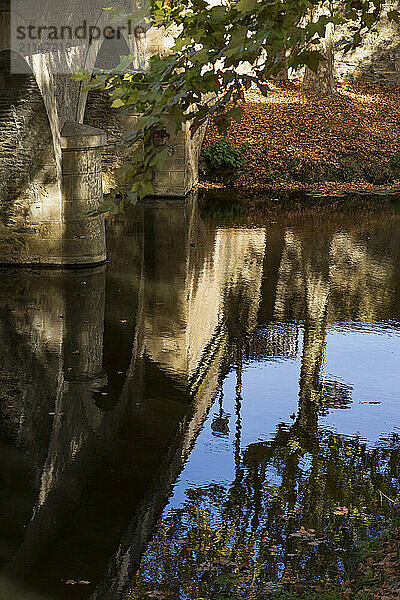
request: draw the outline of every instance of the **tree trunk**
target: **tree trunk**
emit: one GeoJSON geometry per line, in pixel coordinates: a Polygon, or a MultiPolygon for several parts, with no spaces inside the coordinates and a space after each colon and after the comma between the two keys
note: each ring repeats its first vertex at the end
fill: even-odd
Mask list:
{"type": "MultiPolygon", "coordinates": [[[[310,91],[323,95],[333,95],[336,91],[336,87],[334,75],[334,26],[331,22],[326,28],[325,38],[321,40],[320,44],[316,45],[315,49],[319,51],[326,59],[325,61],[320,63],[317,73],[315,73],[306,66],[303,82],[303,90],[310,91]]],[[[316,22],[322,14],[329,14],[329,8],[325,3],[313,16],[316,22]]]]}
{"type": "Polygon", "coordinates": [[[279,63],[283,64],[283,66],[276,77],[275,78],[276,81],[288,81],[288,61],[286,48],[284,48],[279,52],[278,57],[279,63]]]}

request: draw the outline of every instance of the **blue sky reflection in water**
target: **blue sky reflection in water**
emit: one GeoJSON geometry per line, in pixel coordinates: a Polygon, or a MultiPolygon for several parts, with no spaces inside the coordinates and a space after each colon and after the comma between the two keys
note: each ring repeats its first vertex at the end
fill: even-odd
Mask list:
{"type": "MultiPolygon", "coordinates": [[[[343,332],[338,325],[327,329],[324,367],[320,370],[322,381],[333,373],[336,379],[351,386],[351,402],[343,408],[331,411],[320,420],[320,427],[348,436],[358,436],[371,446],[377,444],[385,434],[400,433],[400,329],[395,322],[394,327],[378,324],[375,331],[372,325],[358,326],[354,332],[349,325],[343,332]]],[[[242,428],[241,448],[245,449],[249,444],[272,439],[278,423],[292,424],[291,414],[296,413],[298,404],[298,389],[301,365],[302,326],[299,322],[298,337],[299,352],[297,357],[286,360],[249,361],[245,364],[243,376],[243,404],[241,412],[242,428]]],[[[218,404],[214,405],[180,478],[176,485],[170,503],[170,507],[178,508],[184,499],[186,486],[199,486],[215,483],[229,486],[234,478],[235,402],[235,373],[230,373],[223,382],[223,411],[229,415],[230,432],[227,436],[213,435],[212,426],[213,420],[218,413],[218,404]]]]}
{"type": "Polygon", "coordinates": [[[130,215],[112,219],[108,225],[109,260],[106,267],[65,272],[4,269],[0,272],[1,375],[0,380],[0,472],[3,484],[0,493],[0,594],[22,600],[29,594],[42,600],[147,598],[155,590],[172,598],[217,598],[223,593],[250,598],[285,581],[312,581],[345,571],[348,552],[359,538],[374,536],[395,514],[394,500],[399,496],[400,414],[399,396],[400,274],[400,218],[394,213],[331,214],[312,212],[301,217],[285,213],[250,223],[216,225],[196,203],[155,203],[135,208],[130,215]]]}
{"type": "Polygon", "coordinates": [[[146,552],[132,591],[133,599],[155,588],[180,598],[259,598],[266,598],[282,589],[282,584],[308,585],[346,576],[348,553],[361,541],[374,537],[392,520],[399,498],[400,392],[398,298],[396,267],[398,251],[389,254],[399,234],[397,217],[385,225],[368,217],[361,223],[344,216],[329,219],[324,227],[310,219],[291,227],[285,222],[267,226],[263,275],[257,319],[246,329],[242,320],[245,312],[237,301],[231,333],[232,360],[221,380],[218,394],[176,485],[157,531],[146,552]]]}

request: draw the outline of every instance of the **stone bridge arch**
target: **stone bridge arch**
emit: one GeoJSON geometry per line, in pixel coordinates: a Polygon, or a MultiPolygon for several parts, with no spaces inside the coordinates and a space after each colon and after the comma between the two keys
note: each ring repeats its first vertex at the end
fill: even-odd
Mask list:
{"type": "MultiPolygon", "coordinates": [[[[132,27],[125,32],[114,29],[110,31],[110,37],[100,40],[95,39],[92,37],[89,41],[85,56],[83,68],[87,72],[93,75],[96,70],[109,70],[119,65],[119,57],[130,54],[134,56],[134,68],[140,70],[144,69],[146,65],[147,54],[146,49],[146,37],[142,29],[132,27]]],[[[83,82],[80,86],[76,117],[77,122],[83,123],[85,115],[88,98],[88,93],[83,82]]],[[[108,19],[105,11],[101,9],[95,24],[102,32],[107,28],[108,19]]]]}
{"type": "MultiPolygon", "coordinates": [[[[0,0],[0,49],[2,60],[0,75],[4,80],[0,96],[0,133],[4,132],[0,145],[0,263],[59,265],[94,264],[106,260],[104,222],[102,218],[84,216],[83,210],[96,207],[101,200],[103,192],[120,183],[115,176],[115,166],[122,161],[123,151],[116,151],[116,143],[137,122],[137,115],[111,110],[109,97],[89,96],[83,86],[71,80],[71,68],[81,65],[91,74],[95,69],[115,66],[106,60],[112,47],[114,56],[128,53],[135,57],[134,69],[144,69],[150,55],[169,45],[158,32],[133,27],[126,36],[111,36],[110,40],[92,39],[73,45],[61,52],[50,49],[40,52],[27,46],[12,59],[20,63],[16,75],[6,68],[7,58],[11,52],[11,8],[18,2],[27,9],[18,16],[28,25],[33,17],[36,24],[56,19],[57,24],[72,22],[74,18],[84,18],[104,32],[110,16],[103,9],[103,0],[94,0],[89,4],[72,8],[77,13],[71,17],[71,7],[59,3],[58,7],[50,0],[43,0],[43,15],[35,14],[35,5],[24,0],[0,0]],[[110,140],[101,160],[101,149],[106,142],[106,133],[110,140]]],[[[186,127],[168,142],[169,156],[163,169],[155,174],[154,185],[155,195],[184,197],[197,181],[198,156],[202,139],[201,132],[192,140],[186,127]]],[[[110,0],[110,4],[133,7],[133,0],[110,0]]]]}
{"type": "MultiPolygon", "coordinates": [[[[79,109],[79,121],[89,126],[99,128],[105,131],[107,138],[107,145],[102,152],[103,189],[107,194],[113,187],[120,185],[116,173],[117,169],[123,163],[125,152],[118,145],[127,131],[134,125],[136,118],[135,114],[130,115],[112,107],[112,103],[106,91],[94,90],[88,93],[83,86],[81,93],[79,109]]],[[[133,67],[137,70],[143,70],[145,66],[143,57],[145,53],[138,47],[139,43],[134,34],[128,38],[122,35],[118,38],[106,40],[97,48],[97,55],[91,57],[90,66],[87,71],[94,74],[98,71],[111,69],[119,65],[119,57],[132,54],[135,58],[133,67]]]]}
{"type": "MultiPolygon", "coordinates": [[[[135,126],[139,115],[135,112],[112,108],[111,102],[107,93],[95,89],[81,99],[79,117],[84,124],[105,130],[108,141],[108,147],[104,149],[102,165],[103,171],[103,190],[108,193],[111,188],[124,184],[118,178],[117,169],[123,162],[126,152],[119,144],[126,133],[135,126]]],[[[199,155],[204,135],[205,128],[201,129],[192,139],[187,123],[180,132],[170,137],[167,143],[169,155],[163,168],[157,171],[153,180],[154,196],[185,197],[198,182],[198,167],[199,155]]],[[[104,41],[98,52],[93,69],[86,69],[92,73],[99,69],[109,69],[118,65],[119,61],[115,61],[115,57],[130,54],[134,55],[133,70],[138,71],[145,70],[149,57],[155,52],[166,51],[171,42],[170,38],[161,39],[159,31],[136,29],[129,38],[117,40],[104,41]],[[114,60],[110,61],[110,55],[114,60]]]]}

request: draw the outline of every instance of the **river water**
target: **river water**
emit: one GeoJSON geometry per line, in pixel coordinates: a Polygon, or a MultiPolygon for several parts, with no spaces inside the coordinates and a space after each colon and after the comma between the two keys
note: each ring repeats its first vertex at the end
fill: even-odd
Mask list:
{"type": "Polygon", "coordinates": [[[270,598],[285,586],[345,578],[353,549],[385,528],[396,512],[400,491],[399,464],[400,438],[400,217],[395,210],[342,212],[315,209],[301,213],[278,211],[250,216],[234,203],[213,213],[209,203],[150,202],[108,222],[108,265],[90,269],[57,271],[3,268],[0,272],[0,555],[1,559],[0,596],[1,600],[127,599],[270,598]]]}

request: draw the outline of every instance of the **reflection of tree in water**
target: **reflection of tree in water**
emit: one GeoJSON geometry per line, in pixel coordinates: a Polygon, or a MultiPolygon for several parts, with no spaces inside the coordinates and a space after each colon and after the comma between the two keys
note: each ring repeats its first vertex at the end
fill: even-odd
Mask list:
{"type": "MultiPolygon", "coordinates": [[[[278,318],[283,318],[288,306],[302,306],[304,332],[298,410],[292,425],[279,424],[273,440],[252,444],[242,451],[241,444],[242,373],[251,340],[248,327],[249,319],[245,298],[236,290],[226,296],[226,325],[231,349],[230,356],[236,372],[236,433],[234,450],[235,476],[229,488],[215,485],[188,490],[185,505],[163,520],[145,554],[131,593],[132,598],[147,597],[144,592],[155,589],[171,593],[173,598],[269,598],[267,594],[283,583],[312,584],[319,580],[332,581],[345,576],[350,552],[358,540],[372,538],[392,516],[395,505],[388,500],[398,498],[400,493],[400,437],[394,434],[371,447],[357,437],[347,437],[319,427],[319,418],[333,409],[345,408],[351,401],[352,387],[325,373],[325,339],[330,310],[329,301],[337,277],[331,269],[318,269],[318,265],[305,259],[301,245],[289,235],[281,267],[281,278],[277,289],[276,310],[278,318]]],[[[373,313],[363,307],[361,312],[370,318],[373,313]]]]}
{"type": "MultiPolygon", "coordinates": [[[[299,416],[290,428],[280,423],[271,442],[251,444],[242,454],[240,450],[240,418],[239,414],[235,451],[236,477],[228,489],[214,485],[187,490],[187,499],[183,507],[163,520],[144,556],[131,597],[140,599],[144,591],[156,589],[173,592],[173,598],[222,598],[229,590],[234,597],[255,597],[281,583],[310,583],[322,579],[329,580],[346,573],[347,551],[360,539],[372,538],[392,514],[393,505],[388,501],[382,502],[382,494],[394,499],[400,492],[399,476],[400,438],[394,435],[371,449],[359,438],[348,438],[317,427],[318,416],[327,410],[326,406],[309,405],[304,389],[300,396],[299,416]]],[[[240,378],[236,389],[238,409],[241,401],[240,378]]]]}

